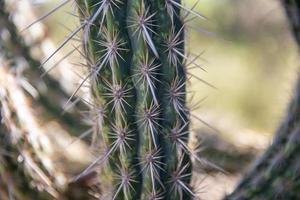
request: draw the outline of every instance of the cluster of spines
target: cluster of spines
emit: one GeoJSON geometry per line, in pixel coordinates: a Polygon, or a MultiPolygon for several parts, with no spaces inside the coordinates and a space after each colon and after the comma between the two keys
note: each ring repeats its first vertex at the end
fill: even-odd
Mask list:
{"type": "Polygon", "coordinates": [[[90,66],[90,71],[86,79],[90,80],[93,96],[93,104],[103,108],[101,119],[99,127],[107,148],[105,156],[99,160],[103,163],[107,158],[110,167],[106,171],[114,186],[113,199],[192,199],[195,195],[190,185],[191,173],[191,166],[190,155],[187,144],[189,125],[189,113],[186,107],[186,91],[185,87],[186,79],[184,44],[184,26],[180,14],[181,5],[179,0],[158,0],[154,1],[142,0],[112,0],[92,1],[77,2],[81,19],[81,27],[83,31],[83,46],[85,56],[89,63],[95,63],[90,66]]]}

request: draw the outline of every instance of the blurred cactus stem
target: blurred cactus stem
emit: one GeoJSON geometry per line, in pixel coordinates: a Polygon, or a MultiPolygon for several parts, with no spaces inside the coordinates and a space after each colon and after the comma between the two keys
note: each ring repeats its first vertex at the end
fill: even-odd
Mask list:
{"type": "Polygon", "coordinates": [[[80,114],[78,110],[84,110],[88,108],[80,101],[72,105],[76,109],[71,109],[62,114],[64,107],[70,96],[61,86],[58,81],[45,72],[43,68],[41,68],[42,63],[31,55],[31,47],[27,46],[22,36],[18,30],[10,14],[7,9],[7,4],[5,0],[0,0],[0,45],[1,57],[8,62],[17,73],[21,75],[23,85],[26,90],[33,98],[37,102],[43,106],[47,111],[49,115],[61,121],[66,128],[68,128],[69,132],[75,135],[78,135],[86,129],[86,126],[80,123],[80,114]]]}
{"type": "MultiPolygon", "coordinates": [[[[233,193],[225,197],[225,199],[232,200],[245,200],[249,199],[254,200],[266,199],[264,200],[283,199],[300,199],[300,183],[299,179],[300,175],[300,160],[299,156],[300,148],[300,79],[298,76],[298,80],[294,90],[293,95],[285,116],[281,124],[276,132],[272,143],[266,151],[254,164],[250,170],[242,179],[233,193]]],[[[299,47],[300,43],[300,26],[299,22],[300,14],[300,1],[296,0],[282,0],[282,4],[284,8],[291,26],[292,30],[299,47]]]]}
{"type": "MultiPolygon", "coordinates": [[[[13,199],[16,200],[29,200],[34,199],[41,200],[45,200],[54,199],[50,195],[45,192],[37,190],[39,189],[33,186],[33,181],[30,176],[30,175],[26,173],[24,169],[23,162],[20,162],[19,151],[16,147],[16,145],[12,139],[8,130],[0,123],[0,143],[1,147],[0,154],[0,191],[1,199],[5,200],[9,200],[13,199]]],[[[0,115],[0,120],[3,121],[1,114],[0,115]]],[[[0,104],[0,110],[2,110],[1,103],[0,104]]]]}
{"type": "Polygon", "coordinates": [[[84,82],[89,79],[93,96],[93,110],[98,113],[95,123],[99,127],[98,131],[102,136],[105,142],[106,148],[104,155],[95,162],[102,164],[108,163],[109,167],[104,170],[102,177],[103,181],[112,182],[113,191],[109,195],[114,199],[186,199],[194,198],[195,193],[190,185],[191,173],[191,153],[187,144],[189,132],[189,111],[186,106],[186,72],[185,68],[184,35],[185,27],[180,13],[181,3],[177,0],[106,0],[98,1],[86,0],[78,2],[78,8],[81,18],[81,28],[83,32],[83,48],[86,61],[89,66],[89,72],[84,82]]]}

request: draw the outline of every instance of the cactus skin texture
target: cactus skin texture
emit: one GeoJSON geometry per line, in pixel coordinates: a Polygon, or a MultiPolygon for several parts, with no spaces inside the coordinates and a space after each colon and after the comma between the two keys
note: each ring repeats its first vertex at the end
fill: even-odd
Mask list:
{"type": "Polygon", "coordinates": [[[194,197],[194,193],[190,185],[191,171],[190,151],[187,144],[189,125],[189,113],[186,107],[186,92],[185,85],[186,81],[184,43],[184,24],[180,16],[180,1],[174,0],[104,0],[100,1],[87,0],[77,3],[83,32],[84,55],[89,67],[89,73],[84,81],[89,79],[93,96],[93,110],[98,112],[97,119],[98,131],[105,141],[106,149],[104,155],[96,161],[101,164],[106,163],[110,166],[105,168],[102,176],[103,182],[112,183],[113,191],[107,195],[114,199],[190,199],[194,197]]]}

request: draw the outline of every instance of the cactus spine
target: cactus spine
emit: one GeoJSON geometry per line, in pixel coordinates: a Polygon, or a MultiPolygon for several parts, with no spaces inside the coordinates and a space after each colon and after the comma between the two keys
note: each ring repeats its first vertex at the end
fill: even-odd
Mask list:
{"type": "Polygon", "coordinates": [[[191,171],[190,152],[187,144],[189,124],[189,116],[185,101],[186,97],[185,83],[186,81],[184,43],[184,25],[180,16],[180,1],[174,0],[106,0],[98,1],[86,0],[78,4],[83,32],[83,43],[85,57],[89,66],[89,72],[85,81],[89,79],[91,84],[94,108],[98,111],[97,124],[107,147],[104,156],[99,159],[101,163],[108,161],[109,168],[106,168],[106,178],[112,181],[114,186],[114,191],[111,196],[116,199],[190,199],[195,195],[190,185],[191,171]]]}

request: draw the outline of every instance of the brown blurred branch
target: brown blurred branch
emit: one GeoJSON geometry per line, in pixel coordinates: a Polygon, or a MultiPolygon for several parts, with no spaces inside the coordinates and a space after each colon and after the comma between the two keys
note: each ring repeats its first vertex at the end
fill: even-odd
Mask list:
{"type": "MultiPolygon", "coordinates": [[[[29,174],[25,170],[24,162],[18,161],[19,155],[19,151],[14,143],[14,142],[10,136],[9,130],[7,130],[3,124],[0,124],[0,143],[1,147],[0,156],[0,194],[1,200],[9,200],[13,199],[18,200],[32,200],[30,199],[47,200],[52,199],[47,192],[39,191],[37,187],[33,187],[32,182],[33,181],[29,174]]],[[[0,115],[0,121],[3,121],[1,113],[0,115]]],[[[2,110],[1,105],[0,101],[0,110],[2,110]]]]}
{"type": "MultiPolygon", "coordinates": [[[[57,193],[53,187],[53,184],[50,175],[51,171],[43,161],[46,161],[44,151],[51,149],[49,142],[35,118],[30,108],[28,100],[19,85],[15,77],[6,70],[8,70],[1,61],[0,74],[0,95],[2,123],[7,128],[6,131],[2,137],[6,137],[9,141],[13,150],[22,158],[24,165],[22,173],[27,172],[37,185],[40,185],[44,189],[54,196],[57,196],[57,193]]],[[[5,162],[2,164],[6,165],[12,162],[17,162],[17,159],[12,159],[11,162],[5,162]]],[[[8,168],[15,173],[19,171],[14,168],[8,168]]],[[[9,150],[2,147],[1,150],[9,150]]],[[[22,180],[21,176],[19,180],[22,180]]]]}
{"type": "MultiPolygon", "coordinates": [[[[77,135],[87,128],[81,122],[79,110],[87,109],[83,103],[79,102],[76,104],[74,109],[70,112],[66,112],[62,114],[65,103],[69,100],[69,95],[62,88],[59,82],[47,74],[41,80],[41,76],[44,72],[43,68],[40,68],[41,62],[33,58],[30,53],[30,48],[24,43],[23,39],[19,34],[15,25],[12,21],[10,17],[8,12],[6,12],[5,7],[4,0],[0,0],[0,32],[4,32],[7,31],[8,35],[0,37],[0,49],[2,49],[2,55],[9,61],[13,63],[20,68],[20,66],[27,66],[23,74],[31,85],[38,91],[38,95],[35,100],[39,101],[48,111],[51,114],[56,118],[65,124],[72,133],[77,135]]],[[[21,69],[15,69],[18,71],[21,69]]]]}

